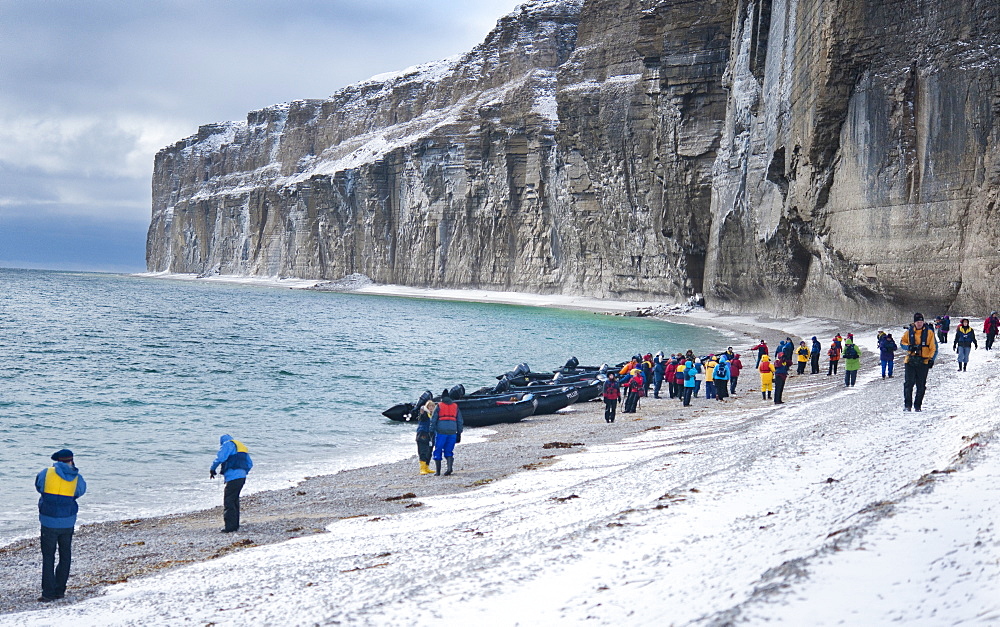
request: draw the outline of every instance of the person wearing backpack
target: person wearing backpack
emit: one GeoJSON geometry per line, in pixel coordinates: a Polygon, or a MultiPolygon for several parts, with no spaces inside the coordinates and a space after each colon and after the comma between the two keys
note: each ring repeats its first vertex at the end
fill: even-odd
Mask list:
{"type": "Polygon", "coordinates": [[[860,367],[861,350],[856,344],[852,338],[845,339],[843,356],[845,361],[845,387],[854,387],[856,383],[857,373],[860,367]]]}
{"type": "Polygon", "coordinates": [[[913,322],[903,334],[900,340],[900,346],[907,354],[904,363],[905,372],[904,383],[904,411],[921,411],[926,387],[927,375],[933,364],[938,351],[938,347],[934,332],[926,325],[922,313],[916,312],[913,318],[913,322]]]}
{"type": "Polygon", "coordinates": [[[882,377],[884,380],[888,375],[889,379],[893,377],[895,352],[898,348],[896,343],[891,334],[886,333],[879,340],[880,357],[882,377]]]}
{"type": "Polygon", "coordinates": [[[725,354],[719,357],[718,363],[714,370],[714,380],[717,400],[724,402],[729,395],[728,389],[730,376],[730,368],[728,360],[725,354]]]}
{"type": "Polygon", "coordinates": [[[978,345],[974,331],[971,327],[968,318],[961,319],[959,327],[957,328],[953,346],[953,350],[957,352],[958,371],[967,371],[969,356],[973,345],[978,349],[978,345]]]}

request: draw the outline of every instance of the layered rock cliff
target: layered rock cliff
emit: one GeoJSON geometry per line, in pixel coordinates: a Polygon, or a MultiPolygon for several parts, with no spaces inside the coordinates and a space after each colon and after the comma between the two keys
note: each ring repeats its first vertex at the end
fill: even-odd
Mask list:
{"type": "Polygon", "coordinates": [[[535,0],[501,20],[485,42],[465,56],[352,85],[326,100],[293,102],[250,113],[246,122],[209,125],[156,155],[147,260],[150,271],[293,276],[328,280],[359,272],[379,282],[438,287],[466,287],[660,300],[681,299],[700,291],[718,309],[870,319],[908,309],[983,311],[1000,297],[991,276],[999,269],[997,192],[1000,188],[997,132],[1000,127],[1000,16],[996,5],[982,0],[885,0],[879,3],[816,0],[535,0]]]}

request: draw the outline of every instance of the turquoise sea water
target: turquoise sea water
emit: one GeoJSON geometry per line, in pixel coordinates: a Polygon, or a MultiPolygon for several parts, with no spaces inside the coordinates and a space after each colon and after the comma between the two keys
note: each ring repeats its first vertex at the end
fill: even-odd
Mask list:
{"type": "Polygon", "coordinates": [[[222,482],[208,480],[208,469],[224,432],[247,443],[256,464],[247,491],[283,487],[304,477],[414,455],[413,426],[387,421],[379,412],[397,402],[415,400],[424,389],[438,390],[461,382],[470,390],[495,382],[494,376],[526,360],[535,371],[551,370],[575,355],[584,364],[621,361],[636,353],[725,347],[727,339],[714,331],[657,321],[542,308],[424,300],[153,279],[132,276],[0,269],[0,544],[37,532],[35,473],[50,464],[49,454],[63,447],[71,448],[90,489],[81,502],[80,523],[198,509],[221,503],[222,482]]]}

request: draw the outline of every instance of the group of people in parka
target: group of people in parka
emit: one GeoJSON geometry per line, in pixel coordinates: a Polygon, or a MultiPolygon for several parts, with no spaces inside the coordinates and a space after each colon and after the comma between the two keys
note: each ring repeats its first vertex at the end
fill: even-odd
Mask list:
{"type": "MultiPolygon", "coordinates": [[[[606,422],[614,422],[618,405],[624,401],[623,413],[635,413],[640,397],[648,396],[652,384],[654,398],[659,398],[662,385],[667,382],[669,398],[681,400],[688,407],[692,397],[698,397],[702,382],[705,382],[706,398],[721,401],[734,394],[743,365],[739,355],[730,347],[722,354],[696,357],[692,350],[667,357],[662,353],[633,356],[618,373],[609,375],[603,390],[606,422]]],[[[933,366],[939,343],[947,345],[950,322],[948,315],[938,316],[932,324],[926,324],[922,314],[916,312],[912,325],[906,327],[898,345],[891,333],[878,332],[878,344],[882,378],[893,378],[896,350],[906,351],[904,361],[904,409],[921,411],[928,371],[933,366]]],[[[803,375],[809,365],[811,374],[819,374],[822,345],[814,335],[809,346],[803,339],[796,348],[789,337],[779,343],[772,357],[765,339],[749,349],[758,351],[755,366],[760,376],[762,400],[783,404],[782,394],[793,363],[797,363],[797,374],[803,375]]],[[[838,374],[840,362],[844,361],[844,387],[856,386],[862,351],[849,332],[845,338],[838,332],[826,351],[828,366],[827,376],[838,374]]],[[[968,318],[962,318],[954,336],[953,350],[957,353],[958,371],[967,371],[970,351],[978,344],[968,318]]],[[[993,311],[985,321],[986,349],[990,350],[1000,329],[1000,317],[993,311]]]]}
{"type": "Polygon", "coordinates": [[[649,395],[652,387],[652,397],[659,399],[662,388],[666,384],[669,398],[681,400],[685,406],[689,406],[693,397],[697,397],[704,381],[706,398],[723,402],[735,392],[742,367],[740,357],[730,346],[725,352],[697,358],[692,351],[665,356],[661,351],[655,356],[649,353],[644,356],[635,355],[616,373],[609,373],[602,392],[605,405],[605,420],[609,423],[615,422],[618,404],[623,404],[622,413],[635,413],[641,398],[649,395]]]}

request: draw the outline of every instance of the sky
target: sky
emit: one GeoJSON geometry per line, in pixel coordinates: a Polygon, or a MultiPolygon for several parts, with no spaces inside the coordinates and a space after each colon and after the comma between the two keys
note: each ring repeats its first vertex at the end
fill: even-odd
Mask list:
{"type": "Polygon", "coordinates": [[[342,87],[378,74],[463,53],[482,41],[498,20],[524,0],[164,0],[133,2],[122,0],[0,0],[0,267],[123,272],[145,271],[145,239],[151,211],[150,183],[155,152],[196,132],[199,124],[245,119],[247,112],[290,100],[327,97],[342,87]]]}

